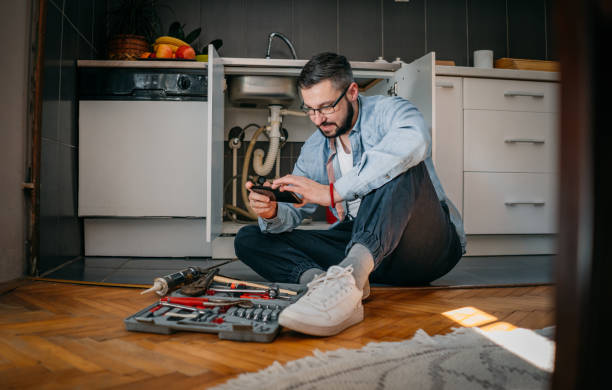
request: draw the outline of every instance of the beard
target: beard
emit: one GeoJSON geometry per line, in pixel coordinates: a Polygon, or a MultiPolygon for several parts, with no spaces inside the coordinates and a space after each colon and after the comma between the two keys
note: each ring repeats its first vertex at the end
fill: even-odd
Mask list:
{"type": "Polygon", "coordinates": [[[346,133],[351,129],[353,120],[354,112],[353,106],[349,102],[347,114],[343,121],[341,126],[334,122],[323,122],[320,126],[336,125],[336,130],[331,134],[326,134],[319,126],[318,129],[324,137],[331,139],[331,138],[335,138],[342,135],[346,133]]]}

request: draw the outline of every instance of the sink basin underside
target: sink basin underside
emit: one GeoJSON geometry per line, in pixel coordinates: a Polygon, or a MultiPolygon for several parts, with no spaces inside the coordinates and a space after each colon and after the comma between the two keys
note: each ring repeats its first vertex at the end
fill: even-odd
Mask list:
{"type": "Polygon", "coordinates": [[[289,105],[298,97],[296,83],[296,78],[292,77],[270,76],[256,76],[247,75],[243,76],[232,76],[229,82],[229,100],[234,103],[241,104],[246,104],[265,105],[274,104],[289,105]]]}

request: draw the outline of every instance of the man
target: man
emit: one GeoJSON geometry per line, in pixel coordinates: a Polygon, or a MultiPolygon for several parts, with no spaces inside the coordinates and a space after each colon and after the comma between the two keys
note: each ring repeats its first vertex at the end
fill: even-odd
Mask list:
{"type": "Polygon", "coordinates": [[[362,300],[369,295],[369,278],[376,282],[397,285],[424,285],[442,276],[452,269],[465,251],[465,237],[460,217],[456,209],[446,197],[435,172],[431,158],[431,137],[422,116],[410,102],[399,97],[359,96],[358,86],[354,81],[350,65],[345,57],[332,53],[323,53],[313,57],[304,67],[297,81],[303,101],[302,107],[318,129],[304,144],[292,174],[273,181],[271,187],[296,193],[303,199],[299,205],[272,202],[267,196],[253,192],[249,195],[250,205],[259,216],[259,225],[246,226],[238,232],[235,242],[236,255],[265,279],[277,282],[308,283],[308,292],[296,302],[281,312],[279,323],[288,328],[311,335],[332,335],[363,320],[362,300]],[[292,230],[319,205],[331,208],[341,221],[327,231],[292,230]]]}

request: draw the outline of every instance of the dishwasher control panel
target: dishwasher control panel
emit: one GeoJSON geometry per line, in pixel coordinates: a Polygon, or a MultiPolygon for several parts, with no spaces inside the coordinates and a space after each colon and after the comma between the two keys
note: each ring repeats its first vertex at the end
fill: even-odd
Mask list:
{"type": "Polygon", "coordinates": [[[79,69],[78,83],[79,100],[186,100],[207,101],[208,82],[206,69],[157,69],[135,68],[84,67],[79,69]]]}

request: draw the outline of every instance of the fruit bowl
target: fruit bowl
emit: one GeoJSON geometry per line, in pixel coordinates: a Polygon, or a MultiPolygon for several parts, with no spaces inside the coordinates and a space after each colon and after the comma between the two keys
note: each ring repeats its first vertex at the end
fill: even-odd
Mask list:
{"type": "Polygon", "coordinates": [[[197,60],[193,59],[189,59],[169,58],[138,58],[139,61],[183,61],[194,62],[197,60]]]}

